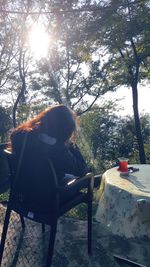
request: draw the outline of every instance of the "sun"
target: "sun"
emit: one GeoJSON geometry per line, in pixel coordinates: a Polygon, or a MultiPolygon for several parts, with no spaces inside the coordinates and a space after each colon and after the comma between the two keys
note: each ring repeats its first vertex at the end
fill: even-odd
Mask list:
{"type": "Polygon", "coordinates": [[[29,46],[31,51],[33,55],[36,59],[39,59],[43,57],[46,57],[48,53],[49,43],[49,36],[44,27],[45,26],[39,25],[37,22],[31,29],[29,33],[29,46]]]}

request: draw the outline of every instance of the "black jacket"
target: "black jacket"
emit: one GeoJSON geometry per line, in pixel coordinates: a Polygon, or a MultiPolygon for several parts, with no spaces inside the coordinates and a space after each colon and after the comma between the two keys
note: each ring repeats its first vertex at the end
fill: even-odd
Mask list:
{"type": "Polygon", "coordinates": [[[83,176],[88,172],[88,168],[84,159],[77,145],[71,144],[73,143],[67,144],[57,140],[53,144],[49,144],[40,139],[39,134],[31,131],[27,133],[25,132],[19,132],[15,134],[12,138],[13,153],[15,152],[19,160],[22,150],[23,154],[21,165],[22,163],[22,172],[27,175],[29,175],[29,171],[33,175],[39,175],[39,173],[43,172],[41,163],[43,160],[43,158],[47,158],[51,159],[54,165],[58,179],[59,184],[64,184],[64,178],[65,174],[72,174],[76,176],[83,176]],[[24,145],[24,150],[23,148],[24,145]],[[37,169],[37,174],[36,172],[37,169]]]}

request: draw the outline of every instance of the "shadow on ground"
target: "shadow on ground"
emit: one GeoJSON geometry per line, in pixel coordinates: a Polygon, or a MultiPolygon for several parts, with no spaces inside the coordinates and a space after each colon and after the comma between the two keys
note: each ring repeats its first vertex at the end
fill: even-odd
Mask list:
{"type": "MultiPolygon", "coordinates": [[[[114,254],[122,255],[138,262],[144,264],[148,267],[150,260],[150,253],[149,249],[150,245],[150,240],[147,240],[146,237],[140,240],[127,239],[112,235],[97,222],[93,222],[93,254],[91,258],[88,257],[87,250],[87,222],[64,217],[62,217],[59,221],[58,229],[56,239],[53,261],[52,267],[115,267],[119,266],[114,260],[112,256],[114,254]]],[[[2,267],[44,267],[48,242],[49,226],[46,226],[46,231],[43,235],[41,225],[30,221],[31,220],[26,220],[26,227],[25,231],[22,230],[19,218],[15,213],[12,213],[11,219],[8,232],[3,259],[2,267]]],[[[1,204],[0,209],[0,232],[1,234],[5,210],[5,209],[1,204]]]]}

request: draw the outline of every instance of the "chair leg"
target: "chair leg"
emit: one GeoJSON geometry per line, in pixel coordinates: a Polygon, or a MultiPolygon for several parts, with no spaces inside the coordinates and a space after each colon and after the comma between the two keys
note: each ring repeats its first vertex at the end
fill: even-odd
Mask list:
{"type": "Polygon", "coordinates": [[[46,224],[42,223],[42,233],[45,233],[45,225],[46,224]]]}
{"type": "Polygon", "coordinates": [[[45,267],[50,267],[52,262],[53,253],[54,249],[55,238],[57,229],[57,220],[51,227],[50,232],[50,236],[48,249],[48,253],[46,261],[46,263],[45,267]]]}
{"type": "Polygon", "coordinates": [[[90,255],[92,254],[92,197],[90,197],[91,199],[89,199],[88,206],[88,254],[90,255]]]}
{"type": "Polygon", "coordinates": [[[7,208],[4,222],[3,229],[1,238],[0,251],[0,267],[1,265],[3,254],[5,243],[7,233],[9,222],[10,217],[11,213],[11,211],[12,210],[8,209],[7,208]]]}
{"type": "Polygon", "coordinates": [[[23,229],[25,228],[25,222],[23,216],[20,215],[21,224],[23,229]]]}

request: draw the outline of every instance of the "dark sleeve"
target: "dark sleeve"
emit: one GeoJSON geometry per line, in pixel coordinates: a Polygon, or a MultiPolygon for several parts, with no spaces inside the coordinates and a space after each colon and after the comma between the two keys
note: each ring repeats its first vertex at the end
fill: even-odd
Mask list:
{"type": "Polygon", "coordinates": [[[69,173],[74,175],[77,176],[81,176],[85,175],[88,171],[88,168],[86,163],[78,147],[71,144],[69,145],[62,144],[58,143],[55,147],[55,153],[53,154],[53,158],[55,163],[56,169],[62,171],[65,175],[65,173],[69,173]]]}
{"type": "Polygon", "coordinates": [[[13,152],[19,154],[20,154],[21,150],[22,152],[23,143],[26,142],[26,133],[24,132],[18,132],[16,133],[11,135],[12,149],[13,152]]]}

